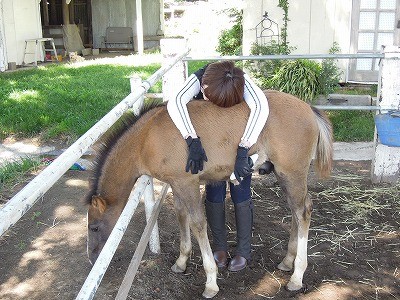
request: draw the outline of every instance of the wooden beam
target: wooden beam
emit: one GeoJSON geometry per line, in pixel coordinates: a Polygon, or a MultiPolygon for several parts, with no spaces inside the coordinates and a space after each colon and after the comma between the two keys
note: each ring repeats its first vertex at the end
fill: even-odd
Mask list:
{"type": "Polygon", "coordinates": [[[49,24],[49,17],[48,4],[47,0],[43,0],[42,2],[41,0],[41,4],[43,16],[43,25],[48,26],[49,24]]]}
{"type": "Polygon", "coordinates": [[[74,5],[74,0],[66,0],[67,4],[68,4],[69,18],[69,22],[73,24],[75,24],[75,20],[74,5]]]}
{"type": "Polygon", "coordinates": [[[56,25],[57,21],[57,16],[56,5],[56,1],[54,0],[49,0],[50,10],[50,17],[51,25],[56,25]]]}
{"type": "Polygon", "coordinates": [[[142,0],[136,0],[136,30],[137,36],[136,41],[137,41],[136,45],[137,45],[138,54],[143,54],[144,52],[143,32],[143,25],[142,6],[142,0]]]}
{"type": "Polygon", "coordinates": [[[69,15],[69,9],[68,4],[69,2],[70,1],[66,0],[62,0],[62,8],[63,20],[63,24],[65,25],[70,24],[69,15]],[[66,2],[67,1],[68,1],[68,3],[66,2]]]}
{"type": "Polygon", "coordinates": [[[115,299],[118,300],[124,300],[127,298],[129,291],[131,287],[139,266],[147,245],[149,241],[151,233],[156,222],[161,208],[161,204],[165,197],[167,193],[169,186],[168,184],[164,184],[162,191],[158,200],[155,204],[150,217],[145,228],[135,252],[133,256],[117,295],[115,299]]]}

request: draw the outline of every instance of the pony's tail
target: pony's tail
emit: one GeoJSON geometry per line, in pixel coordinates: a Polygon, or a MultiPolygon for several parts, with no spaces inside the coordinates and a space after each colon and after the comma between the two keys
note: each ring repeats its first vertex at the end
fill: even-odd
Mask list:
{"type": "Polygon", "coordinates": [[[328,177],[330,174],[332,169],[333,155],[333,136],[332,125],[329,119],[326,114],[314,107],[311,107],[316,117],[317,122],[319,129],[319,135],[316,150],[316,164],[315,164],[318,174],[322,177],[328,177]]]}

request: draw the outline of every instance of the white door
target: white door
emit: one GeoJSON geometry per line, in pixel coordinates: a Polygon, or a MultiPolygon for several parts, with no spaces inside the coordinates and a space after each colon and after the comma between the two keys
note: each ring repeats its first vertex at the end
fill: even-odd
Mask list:
{"type": "MultiPolygon", "coordinates": [[[[399,45],[400,37],[400,0],[353,0],[352,23],[351,48],[353,53],[380,53],[382,45],[399,45]]],[[[350,61],[348,81],[365,82],[378,82],[379,59],[372,59],[366,58],[364,59],[354,59],[350,61]]]]}

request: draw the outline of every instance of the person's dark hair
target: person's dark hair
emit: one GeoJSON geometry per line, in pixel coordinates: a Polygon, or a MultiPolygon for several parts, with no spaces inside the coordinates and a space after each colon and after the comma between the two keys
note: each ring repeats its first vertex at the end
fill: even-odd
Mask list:
{"type": "Polygon", "coordinates": [[[240,68],[236,67],[232,61],[222,61],[210,64],[206,69],[202,79],[202,85],[204,89],[203,95],[213,103],[221,107],[230,107],[243,101],[244,85],[245,84],[244,77],[244,73],[240,68]]]}

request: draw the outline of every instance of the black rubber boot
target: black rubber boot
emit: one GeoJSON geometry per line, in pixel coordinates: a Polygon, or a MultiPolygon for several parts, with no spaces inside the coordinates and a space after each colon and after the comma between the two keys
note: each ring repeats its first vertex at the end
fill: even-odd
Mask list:
{"type": "Polygon", "coordinates": [[[207,200],[206,199],[205,204],[207,221],[212,233],[213,241],[213,249],[214,259],[216,260],[217,266],[221,268],[226,267],[227,263],[227,235],[225,221],[225,202],[219,203],[214,203],[207,200]]]}
{"type": "Polygon", "coordinates": [[[251,257],[251,240],[252,236],[253,216],[253,204],[251,199],[234,205],[235,207],[236,226],[237,236],[237,240],[236,253],[230,262],[228,268],[229,271],[235,272],[245,269],[251,257]]]}
{"type": "Polygon", "coordinates": [[[251,199],[244,201],[234,205],[235,209],[236,224],[237,236],[237,243],[235,255],[243,257],[247,260],[250,260],[251,256],[251,240],[252,236],[253,216],[253,203],[251,199]]]}

